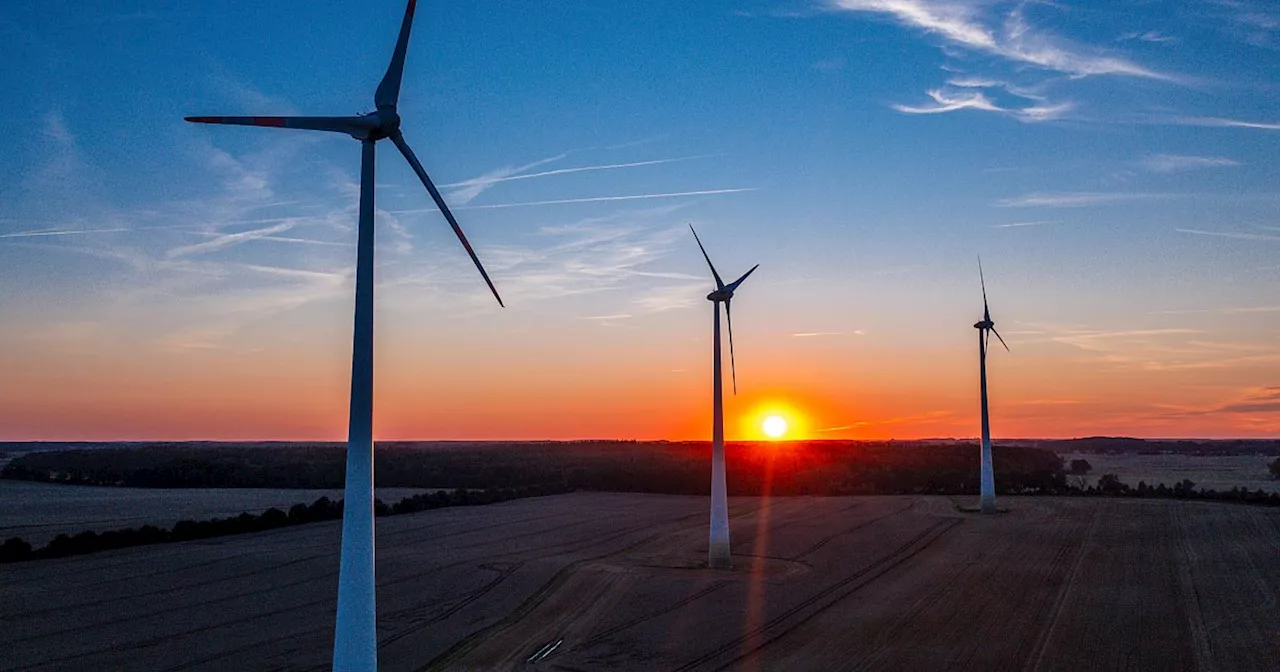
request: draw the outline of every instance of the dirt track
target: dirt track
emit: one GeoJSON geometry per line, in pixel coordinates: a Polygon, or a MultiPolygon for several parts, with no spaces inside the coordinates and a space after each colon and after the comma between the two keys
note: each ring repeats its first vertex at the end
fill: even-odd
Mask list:
{"type": "MultiPolygon", "coordinates": [[[[1280,661],[1280,510],[1209,503],[1099,499],[1005,498],[1010,513],[986,518],[956,512],[947,498],[913,497],[731,499],[736,569],[728,572],[703,570],[707,505],[702,498],[609,494],[574,494],[380,519],[378,531],[380,669],[707,670],[891,669],[1068,670],[1102,669],[1263,670],[1280,661]]],[[[338,526],[324,525],[0,567],[0,669],[328,669],[336,589],[338,526]]]]}

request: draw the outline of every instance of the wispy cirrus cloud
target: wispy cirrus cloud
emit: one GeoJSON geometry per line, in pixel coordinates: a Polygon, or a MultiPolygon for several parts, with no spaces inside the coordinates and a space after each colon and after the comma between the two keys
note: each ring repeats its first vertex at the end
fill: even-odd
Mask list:
{"type": "Polygon", "coordinates": [[[1159,173],[1171,173],[1202,169],[1226,167],[1232,167],[1241,165],[1237,160],[1221,157],[1163,154],[1154,154],[1143,159],[1140,164],[1149,171],[1159,173]]]}
{"type": "MultiPolygon", "coordinates": [[[[722,189],[627,195],[588,197],[512,203],[463,206],[454,209],[460,210],[477,209],[499,209],[553,205],[585,203],[677,198],[742,193],[756,191],[756,188],[728,188],[722,189]]],[[[398,212],[415,212],[419,210],[397,211],[398,212]]]]}
{"type": "Polygon", "coordinates": [[[1008,115],[1022,121],[1033,122],[1048,121],[1059,117],[1074,108],[1074,103],[1040,104],[1018,107],[1003,107],[994,103],[983,91],[942,89],[930,89],[926,93],[934,103],[916,106],[899,104],[892,104],[892,108],[905,114],[937,114],[965,110],[976,110],[992,112],[1008,115]]]}
{"type": "Polygon", "coordinates": [[[955,415],[954,411],[935,410],[922,413],[893,417],[877,420],[858,421],[847,424],[818,429],[814,431],[826,433],[844,431],[870,426],[891,425],[907,423],[918,424],[928,424],[945,421],[955,415]]]}
{"type": "Polygon", "coordinates": [[[1029,221],[998,224],[991,225],[991,228],[1013,228],[1032,227],[1061,224],[1061,221],[1047,220],[1042,221],[1029,221]]]}
{"type": "Polygon", "coordinates": [[[847,332],[842,331],[834,332],[804,332],[791,334],[792,337],[801,338],[827,337],[834,336],[843,336],[848,335],[861,336],[867,333],[863,330],[854,330],[847,332]]]}
{"type": "Polygon", "coordinates": [[[1280,387],[1272,386],[1262,386],[1242,389],[1236,392],[1234,400],[1206,408],[1183,408],[1166,415],[1175,417],[1211,415],[1216,414],[1248,415],[1280,413],[1280,387]]]}
{"type": "Polygon", "coordinates": [[[525,303],[626,289],[629,294],[617,311],[606,314],[605,318],[616,320],[623,314],[633,315],[657,312],[690,306],[705,295],[706,280],[701,276],[662,267],[661,263],[689,233],[684,224],[671,222],[669,216],[684,207],[678,203],[648,208],[619,210],[610,214],[540,227],[536,241],[528,245],[502,245],[487,248],[480,253],[505,296],[525,303]]]}
{"type": "MultiPolygon", "coordinates": [[[[1275,235],[1256,233],[1229,231],[1217,231],[1183,228],[1177,228],[1177,232],[1195,235],[1219,237],[1239,240],[1256,241],[1280,241],[1280,235],[1275,235]]],[[[1267,227],[1256,227],[1265,229],[1267,227]]]]}
{"type": "Polygon", "coordinates": [[[831,0],[831,6],[837,10],[884,15],[905,26],[940,37],[946,45],[996,56],[1018,64],[1033,66],[1078,77],[1097,75],[1117,75],[1173,81],[1173,76],[1158,72],[1118,56],[1109,55],[1100,49],[1077,44],[1032,26],[1025,17],[1022,3],[995,3],[985,0],[831,0]]]}
{"type": "Polygon", "coordinates": [[[1216,412],[1235,413],[1280,413],[1280,387],[1273,386],[1256,389],[1247,394],[1243,400],[1227,404],[1219,408],[1216,412]]]}
{"type": "Polygon", "coordinates": [[[1232,128],[1238,128],[1264,130],[1280,130],[1280,123],[1272,122],[1261,122],[1249,121],[1218,117],[1198,116],[1190,117],[1177,117],[1170,120],[1171,123],[1179,125],[1232,128]]]}
{"type": "Polygon", "coordinates": [[[135,229],[128,227],[116,227],[114,228],[88,229],[63,229],[22,231],[0,234],[0,239],[23,238],[31,238],[103,233],[114,233],[135,231],[135,229]]]}
{"type": "Polygon", "coordinates": [[[1147,30],[1145,31],[1133,31],[1125,33],[1118,37],[1116,41],[1139,41],[1148,43],[1163,44],[1175,43],[1180,41],[1179,38],[1166,35],[1156,30],[1147,30]]]}
{"type": "Polygon", "coordinates": [[[1063,193],[1034,193],[1001,199],[996,202],[997,207],[1049,207],[1062,208],[1095,206],[1128,201],[1170,198],[1175,195],[1170,194],[1131,192],[1065,192],[1063,193]]]}

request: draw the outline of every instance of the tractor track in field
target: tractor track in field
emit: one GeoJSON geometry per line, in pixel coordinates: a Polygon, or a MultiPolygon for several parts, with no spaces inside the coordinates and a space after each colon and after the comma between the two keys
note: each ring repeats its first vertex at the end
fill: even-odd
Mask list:
{"type": "Polygon", "coordinates": [[[922,551],[948,531],[961,524],[963,520],[956,518],[946,518],[932,524],[878,560],[837,582],[821,590],[759,626],[725,643],[706,653],[675,668],[673,672],[688,672],[699,669],[727,653],[760,636],[764,640],[715,669],[728,669],[741,660],[755,654],[799,625],[819,614],[870,582],[900,565],[922,551]]]}

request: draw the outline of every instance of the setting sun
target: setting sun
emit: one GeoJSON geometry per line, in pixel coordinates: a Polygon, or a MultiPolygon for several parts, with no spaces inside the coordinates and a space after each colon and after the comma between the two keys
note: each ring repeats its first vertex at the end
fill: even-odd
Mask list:
{"type": "Polygon", "coordinates": [[[787,421],[779,415],[770,415],[763,421],[762,428],[763,432],[770,438],[780,438],[786,433],[788,426],[787,421]]]}

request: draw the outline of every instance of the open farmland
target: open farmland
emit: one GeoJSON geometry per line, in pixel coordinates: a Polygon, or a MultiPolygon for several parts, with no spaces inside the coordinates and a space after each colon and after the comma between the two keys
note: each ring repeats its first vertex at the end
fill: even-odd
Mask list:
{"type": "MultiPolygon", "coordinates": [[[[310,504],[322,496],[338,501],[343,498],[343,489],[219,488],[177,488],[173,489],[67,485],[9,480],[0,480],[0,538],[20,537],[35,545],[43,545],[59,534],[73,535],[86,530],[98,532],[147,525],[169,527],[183,519],[199,520],[235,516],[243,512],[258,514],[272,507],[287,511],[290,506],[300,503],[310,504]]],[[[389,504],[425,491],[418,488],[379,488],[377,495],[389,504]]]]}
{"type": "Polygon", "coordinates": [[[1276,457],[1264,455],[1193,455],[1171,454],[1148,455],[1138,454],[1090,454],[1066,453],[1061,456],[1068,463],[1076,459],[1088,460],[1092,468],[1085,481],[1089,485],[1095,485],[1102,474],[1114,474],[1121,481],[1135,488],[1141,481],[1152,487],[1161,483],[1171,486],[1185,479],[1193,481],[1198,489],[1211,489],[1223,492],[1238,487],[1253,491],[1280,492],[1280,480],[1270,479],[1269,465],[1276,457]]]}
{"type": "MultiPolygon", "coordinates": [[[[958,513],[946,497],[732,498],[734,571],[705,571],[706,498],[659,495],[573,494],[392,517],[378,520],[380,669],[710,670],[719,669],[1267,669],[1280,659],[1280,509],[1197,502],[1095,498],[1005,498],[1006,514],[986,518],[958,513]]],[[[67,669],[328,669],[340,532],[335,522],[272,531],[11,565],[0,572],[0,670],[67,669]]]]}

